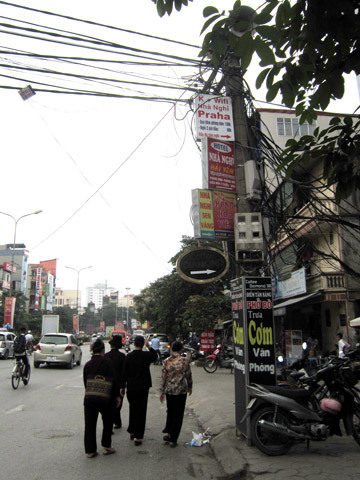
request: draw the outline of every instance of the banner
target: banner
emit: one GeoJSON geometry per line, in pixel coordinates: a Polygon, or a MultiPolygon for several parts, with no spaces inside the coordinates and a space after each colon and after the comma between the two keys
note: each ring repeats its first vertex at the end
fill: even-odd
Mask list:
{"type": "Polygon", "coordinates": [[[4,322],[3,326],[9,328],[13,328],[14,315],[15,311],[15,306],[16,298],[14,297],[6,297],[4,303],[4,322]]]}
{"type": "Polygon", "coordinates": [[[79,334],[79,316],[77,315],[73,315],[73,330],[75,334],[79,334]]]}

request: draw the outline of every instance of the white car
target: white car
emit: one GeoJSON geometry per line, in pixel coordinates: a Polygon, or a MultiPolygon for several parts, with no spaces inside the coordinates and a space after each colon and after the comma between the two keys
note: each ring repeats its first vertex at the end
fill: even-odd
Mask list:
{"type": "Polygon", "coordinates": [[[78,341],[74,335],[66,333],[50,333],[44,335],[35,347],[34,356],[34,367],[38,369],[41,364],[52,365],[63,365],[70,369],[73,369],[74,364],[79,365],[81,364],[82,356],[82,351],[78,341]]]}
{"type": "Polygon", "coordinates": [[[13,350],[13,345],[15,337],[15,334],[11,333],[6,330],[2,331],[1,329],[0,334],[0,358],[8,359],[6,358],[11,357],[15,356],[14,355],[13,350]]]}

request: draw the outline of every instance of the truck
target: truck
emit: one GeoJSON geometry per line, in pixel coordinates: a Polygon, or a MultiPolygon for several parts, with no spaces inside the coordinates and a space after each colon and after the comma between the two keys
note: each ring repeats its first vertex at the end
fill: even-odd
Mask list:
{"type": "Polygon", "coordinates": [[[41,330],[42,335],[44,335],[48,333],[58,333],[59,329],[59,315],[43,315],[42,318],[42,332],[41,330]]]}

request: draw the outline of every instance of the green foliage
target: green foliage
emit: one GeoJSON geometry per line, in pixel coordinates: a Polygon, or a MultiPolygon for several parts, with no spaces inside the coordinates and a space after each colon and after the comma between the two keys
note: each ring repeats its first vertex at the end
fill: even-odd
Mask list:
{"type": "Polygon", "coordinates": [[[190,330],[195,332],[198,334],[205,330],[214,328],[219,320],[224,321],[231,318],[231,303],[230,296],[221,295],[213,296],[193,295],[188,298],[185,304],[185,310],[184,308],[183,318],[186,323],[192,326],[190,330]]]}
{"type": "Polygon", "coordinates": [[[174,5],[177,11],[181,10],[182,6],[187,6],[189,1],[191,2],[194,0],[151,0],[152,2],[156,4],[157,11],[159,16],[162,17],[167,13],[169,15],[172,13],[174,5]]]}
{"type": "Polygon", "coordinates": [[[57,307],[51,312],[55,315],[59,315],[59,331],[65,333],[72,333],[73,331],[73,310],[67,305],[66,305],[62,307],[57,307]]]}
{"type": "Polygon", "coordinates": [[[287,142],[286,147],[282,154],[283,162],[279,169],[287,167],[287,179],[291,176],[295,167],[299,162],[303,165],[307,162],[324,162],[324,176],[328,186],[336,184],[336,202],[346,198],[354,191],[360,189],[360,120],[353,121],[352,117],[348,116],[343,118],[336,118],[332,119],[328,128],[321,131],[317,128],[314,132],[314,135],[307,135],[303,136],[298,140],[292,139],[287,142]]]}

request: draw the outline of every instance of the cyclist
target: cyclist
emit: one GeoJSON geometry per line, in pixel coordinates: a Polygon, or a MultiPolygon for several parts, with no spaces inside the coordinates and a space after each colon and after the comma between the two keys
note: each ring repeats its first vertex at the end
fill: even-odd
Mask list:
{"type": "Polygon", "coordinates": [[[26,354],[26,329],[25,327],[21,327],[19,336],[15,338],[14,343],[14,354],[17,358],[21,358],[25,367],[24,371],[23,380],[25,386],[28,382],[28,375],[30,370],[30,366],[28,358],[26,354]]]}
{"type": "Polygon", "coordinates": [[[33,336],[31,333],[31,330],[29,330],[25,336],[27,344],[27,347],[29,351],[30,354],[30,356],[33,350],[34,337],[33,336]]]}

